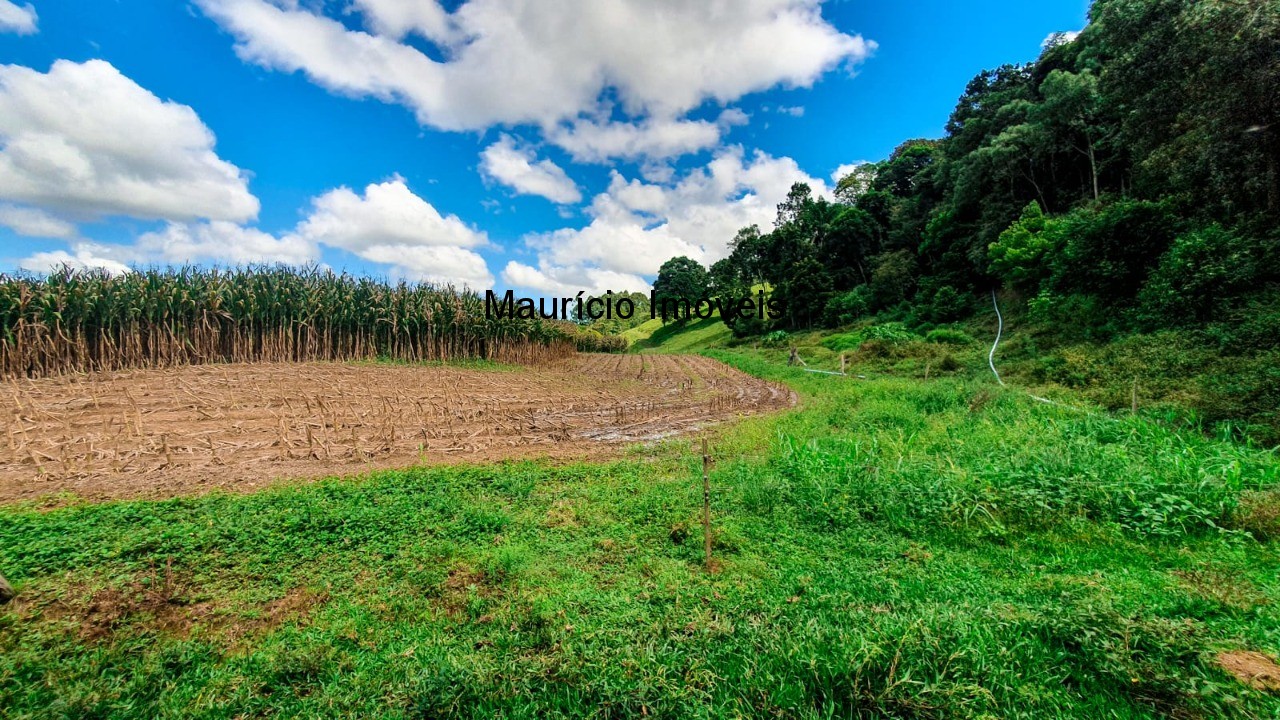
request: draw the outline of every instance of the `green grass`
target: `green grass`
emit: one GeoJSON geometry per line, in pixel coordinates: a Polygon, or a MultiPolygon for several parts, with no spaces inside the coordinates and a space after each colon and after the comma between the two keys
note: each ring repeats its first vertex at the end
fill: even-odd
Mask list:
{"type": "Polygon", "coordinates": [[[683,323],[670,323],[663,325],[660,319],[648,322],[623,334],[632,342],[631,351],[647,352],[685,353],[698,352],[722,345],[733,337],[731,331],[719,318],[718,314],[709,319],[703,320],[694,319],[683,323]]]}
{"type": "Polygon", "coordinates": [[[652,319],[625,331],[621,335],[630,343],[635,343],[649,339],[655,331],[663,328],[663,323],[661,319],[652,319]]]}
{"type": "Polygon", "coordinates": [[[961,371],[928,380],[888,376],[919,358],[891,360],[868,380],[813,375],[783,366],[786,350],[711,352],[742,369],[793,386],[802,400],[798,409],[714,430],[713,506],[718,573],[702,570],[700,461],[687,440],[633,450],[624,460],[600,465],[513,464],[409,470],[270,490],[252,495],[44,508],[34,504],[0,507],[0,566],[22,595],[0,612],[0,705],[6,717],[690,717],[1113,717],[1275,717],[1280,698],[1242,685],[1214,665],[1216,653],[1239,648],[1280,654],[1280,558],[1275,540],[1280,464],[1274,454],[1169,426],[1156,419],[1045,405],[961,371]]]}
{"type": "MultiPolygon", "coordinates": [[[[1030,323],[1023,308],[1006,308],[1005,331],[994,359],[1004,381],[1042,396],[1082,399],[1109,410],[1128,410],[1135,402],[1143,413],[1215,433],[1226,433],[1270,447],[1280,447],[1280,350],[1243,351],[1226,347],[1209,332],[1173,331],[1133,335],[1104,342],[1062,338],[1056,327],[1030,323]]],[[[965,323],[913,333],[898,322],[883,322],[842,330],[820,330],[786,333],[777,347],[797,346],[802,359],[815,369],[837,369],[842,352],[855,365],[855,372],[923,378],[927,371],[991,378],[986,358],[997,329],[994,313],[974,318],[965,323]]],[[[653,321],[633,330],[632,349],[644,352],[703,352],[716,349],[768,345],[767,336],[735,339],[727,327],[715,319],[679,326],[653,321]]]]}

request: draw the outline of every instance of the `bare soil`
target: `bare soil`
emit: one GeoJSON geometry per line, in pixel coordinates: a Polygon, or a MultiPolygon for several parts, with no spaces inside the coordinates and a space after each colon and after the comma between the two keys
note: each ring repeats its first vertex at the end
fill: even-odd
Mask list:
{"type": "Polygon", "coordinates": [[[734,417],[787,407],[796,402],[792,391],[742,373],[716,361],[698,356],[580,355],[557,363],[506,370],[404,365],[326,363],[210,365],[9,381],[4,391],[4,439],[0,443],[0,503],[73,495],[90,500],[173,497],[217,490],[250,491],[284,480],[304,480],[416,465],[526,458],[580,459],[614,455],[624,443],[665,438],[734,417]]]}
{"type": "Polygon", "coordinates": [[[1280,691],[1280,666],[1275,661],[1263,654],[1251,651],[1222,652],[1218,657],[1219,665],[1242,682],[1256,689],[1266,691],[1280,691]]]}

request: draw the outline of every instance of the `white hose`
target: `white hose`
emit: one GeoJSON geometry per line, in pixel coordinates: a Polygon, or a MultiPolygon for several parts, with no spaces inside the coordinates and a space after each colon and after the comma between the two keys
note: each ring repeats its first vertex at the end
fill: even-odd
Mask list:
{"type": "Polygon", "coordinates": [[[998,320],[998,328],[996,337],[989,354],[989,365],[998,382],[1001,386],[1005,385],[994,365],[994,355],[1002,334],[1003,326],[1003,320],[997,303],[995,290],[993,288],[991,292],[993,304],[998,320]]]}
{"type": "MultiPolygon", "coordinates": [[[[1005,385],[994,365],[994,354],[1002,336],[1003,326],[1003,320],[997,303],[995,290],[993,288],[992,295],[993,307],[996,313],[998,321],[997,335],[988,356],[989,365],[998,382],[1001,386],[1005,385]]],[[[1047,398],[1028,393],[1029,397],[1038,402],[1051,405],[1093,413],[1091,411],[1056,402],[1047,398]]]]}

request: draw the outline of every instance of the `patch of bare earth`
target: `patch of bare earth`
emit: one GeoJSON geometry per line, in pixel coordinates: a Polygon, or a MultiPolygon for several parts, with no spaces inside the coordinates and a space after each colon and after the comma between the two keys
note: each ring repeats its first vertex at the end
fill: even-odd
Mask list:
{"type": "Polygon", "coordinates": [[[447,615],[456,619],[464,616],[470,598],[473,593],[480,597],[494,597],[498,592],[490,577],[485,573],[464,564],[455,567],[450,570],[447,577],[431,594],[433,603],[447,615]]]}
{"type": "Polygon", "coordinates": [[[1242,682],[1256,689],[1266,691],[1280,691],[1280,665],[1264,654],[1252,651],[1234,651],[1220,653],[1217,658],[1218,663],[1222,668],[1242,682]]]}
{"type": "Polygon", "coordinates": [[[708,358],[692,356],[581,355],[552,364],[502,371],[442,367],[308,363],[192,366],[6,382],[3,438],[0,442],[0,503],[69,493],[91,500],[174,497],[219,489],[251,491],[281,480],[302,480],[416,465],[526,458],[578,459],[611,455],[624,443],[664,438],[731,418],[791,406],[796,396],[786,388],[754,378],[708,358]]]}
{"type": "Polygon", "coordinates": [[[64,589],[55,597],[46,597],[37,593],[20,596],[12,609],[20,618],[44,620],[72,627],[81,640],[91,643],[108,640],[120,630],[145,628],[185,639],[198,629],[203,633],[220,637],[233,647],[244,640],[264,635],[287,622],[303,619],[328,598],[303,587],[292,588],[281,597],[259,606],[237,607],[212,600],[193,601],[186,587],[166,581],[162,583],[130,582],[122,586],[98,589],[76,586],[64,589]]]}

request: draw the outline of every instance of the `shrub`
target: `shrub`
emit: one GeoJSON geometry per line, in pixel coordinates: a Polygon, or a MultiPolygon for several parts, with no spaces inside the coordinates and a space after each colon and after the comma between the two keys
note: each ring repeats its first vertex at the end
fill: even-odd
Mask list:
{"type": "Polygon", "coordinates": [[[967,293],[963,293],[949,285],[942,285],[921,308],[922,315],[934,322],[952,322],[968,316],[972,312],[973,298],[967,293]]]}
{"type": "Polygon", "coordinates": [[[1249,353],[1280,348],[1280,288],[1260,293],[1226,314],[1225,318],[1204,328],[1206,336],[1224,350],[1236,353],[1249,353]]]}
{"type": "Polygon", "coordinates": [[[913,254],[903,251],[895,251],[882,254],[873,259],[873,268],[870,286],[870,294],[875,309],[889,308],[907,299],[914,288],[916,274],[915,259],[913,254]]]}
{"type": "Polygon", "coordinates": [[[904,324],[897,322],[890,322],[866,327],[850,333],[844,333],[832,335],[824,339],[821,344],[828,349],[838,352],[858,349],[865,344],[873,342],[879,345],[890,345],[919,340],[919,336],[909,330],[904,324]]]}
{"type": "Polygon", "coordinates": [[[1168,251],[1161,258],[1157,267],[1140,293],[1141,315],[1146,324],[1153,327],[1167,327],[1207,321],[1217,314],[1225,300],[1239,295],[1256,282],[1259,274],[1259,252],[1255,243],[1217,225],[1212,225],[1179,236],[1168,251]]]}
{"type": "Polygon", "coordinates": [[[821,345],[833,351],[839,352],[857,349],[862,342],[862,338],[860,334],[856,333],[842,333],[829,336],[822,341],[821,345]]]}
{"type": "Polygon", "coordinates": [[[1037,202],[1033,201],[1023,209],[1021,217],[1000,234],[998,241],[990,245],[988,251],[991,272],[1016,288],[1034,292],[1048,276],[1048,272],[1061,249],[1058,234],[1050,231],[1050,222],[1037,202]]]}
{"type": "Polygon", "coordinates": [[[746,314],[723,320],[729,327],[735,337],[742,338],[758,336],[765,332],[769,326],[769,322],[760,318],[755,314],[746,314]]]}
{"type": "Polygon", "coordinates": [[[1083,339],[1104,341],[1112,339],[1123,324],[1122,313],[1113,305],[1094,296],[1082,294],[1061,295],[1044,288],[1036,297],[1028,301],[1028,319],[1034,323],[1051,329],[1062,339],[1083,339]]]}
{"type": "Polygon", "coordinates": [[[785,331],[781,330],[777,330],[767,334],[762,337],[762,344],[768,347],[782,347],[788,345],[791,339],[791,335],[785,331]]]}
{"type": "Polygon", "coordinates": [[[1055,285],[1113,300],[1125,300],[1133,298],[1160,257],[1170,246],[1179,229],[1177,216],[1165,204],[1125,199],[1100,206],[1082,208],[1055,219],[1052,231],[1066,238],[1064,250],[1055,268],[1055,285]]]}
{"type": "Polygon", "coordinates": [[[927,342],[939,344],[960,345],[966,345],[973,344],[977,342],[973,337],[960,330],[945,328],[939,328],[929,332],[925,338],[927,342]]]}
{"type": "Polygon", "coordinates": [[[903,323],[892,322],[867,327],[859,332],[865,340],[879,340],[894,343],[918,340],[919,336],[909,330],[903,323]]]}
{"type": "Polygon", "coordinates": [[[848,292],[835,295],[827,302],[824,313],[824,322],[829,326],[848,325],[867,315],[870,310],[870,289],[863,285],[848,292]]]}

